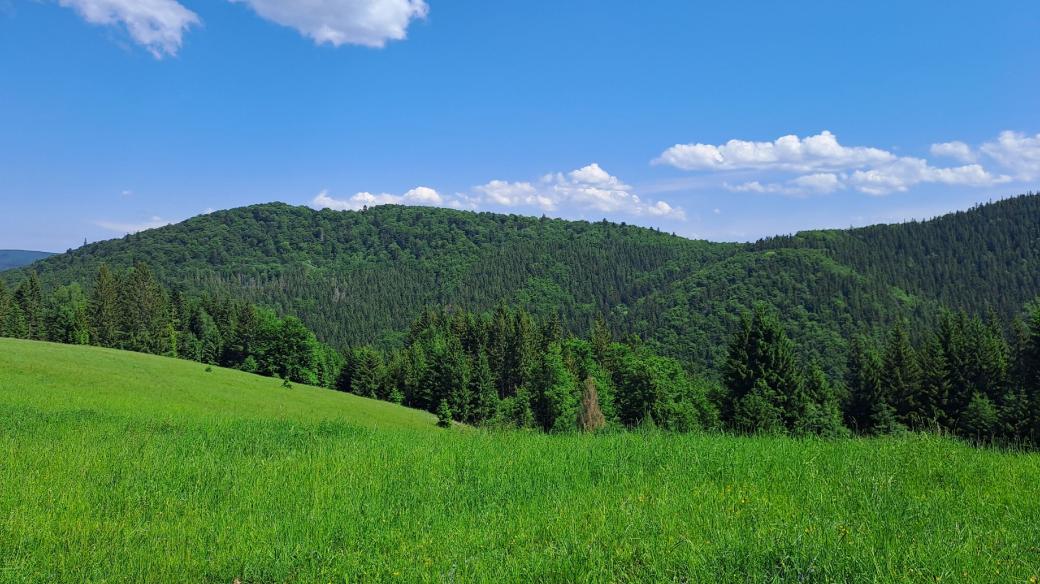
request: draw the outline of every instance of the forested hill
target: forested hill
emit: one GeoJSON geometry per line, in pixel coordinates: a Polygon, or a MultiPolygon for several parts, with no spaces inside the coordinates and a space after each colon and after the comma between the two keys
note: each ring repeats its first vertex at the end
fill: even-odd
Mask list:
{"type": "Polygon", "coordinates": [[[1024,302],[1033,299],[1040,287],[1040,195],[1024,195],[950,214],[928,221],[876,226],[842,231],[815,231],[760,241],[753,248],[757,250],[784,248],[825,250],[834,259],[886,284],[904,289],[908,294],[925,299],[936,299],[951,307],[969,309],[991,308],[1002,313],[1019,310],[1024,302]]]}
{"type": "MultiPolygon", "coordinates": [[[[586,332],[596,316],[605,315],[616,335],[637,334],[659,350],[707,368],[717,365],[739,313],[756,301],[767,301],[780,309],[792,334],[830,369],[841,369],[848,336],[857,331],[888,324],[899,314],[923,321],[932,320],[941,303],[974,311],[993,309],[1009,314],[1040,292],[1040,196],[1021,196],[929,221],[842,231],[815,231],[748,244],[728,244],[694,241],[635,226],[603,222],[594,223],[426,208],[382,206],[356,212],[321,211],[275,203],[239,208],[196,217],[182,223],[84,247],[34,264],[45,286],[77,281],[89,286],[101,262],[124,269],[136,261],[146,261],[165,284],[195,292],[227,293],[299,316],[324,340],[337,346],[366,342],[399,344],[413,319],[426,305],[453,305],[475,310],[490,309],[502,300],[525,306],[537,316],[558,315],[570,330],[586,332]]],[[[12,285],[24,276],[16,270],[2,275],[12,285]]]]}
{"type": "Polygon", "coordinates": [[[6,270],[21,267],[30,264],[34,261],[48,257],[54,254],[48,252],[19,250],[0,250],[0,270],[6,270]]]}
{"type": "MultiPolygon", "coordinates": [[[[233,209],[196,217],[179,224],[92,244],[34,265],[45,287],[77,280],[88,287],[102,261],[117,269],[129,268],[135,261],[145,261],[166,285],[198,291],[228,292],[301,317],[324,339],[339,346],[357,342],[395,342],[425,305],[454,305],[480,309],[493,307],[502,300],[527,306],[539,317],[555,313],[576,330],[587,331],[594,317],[628,305],[682,276],[690,266],[708,265],[741,250],[739,246],[697,242],[635,226],[602,222],[591,223],[420,207],[381,206],[358,212],[321,211],[275,203],[233,209]]],[[[23,274],[7,273],[8,285],[17,282],[23,274]]]]}

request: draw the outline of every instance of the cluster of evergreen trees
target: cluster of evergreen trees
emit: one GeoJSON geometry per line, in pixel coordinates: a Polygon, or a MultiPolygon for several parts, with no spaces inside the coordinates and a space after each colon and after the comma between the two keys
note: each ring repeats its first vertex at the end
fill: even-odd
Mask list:
{"type": "Polygon", "coordinates": [[[730,345],[722,376],[726,387],[719,406],[724,424],[734,431],[840,436],[853,431],[863,434],[885,434],[911,430],[949,433],[980,441],[1019,444],[1040,444],[1040,303],[1029,307],[1026,319],[1015,319],[1008,325],[992,314],[987,321],[963,312],[942,311],[933,330],[918,331],[918,344],[904,322],[898,320],[881,340],[862,335],[853,339],[846,379],[832,382],[814,359],[806,365],[773,312],[762,304],[745,316],[730,345]]]}
{"type": "Polygon", "coordinates": [[[644,346],[614,342],[602,321],[595,322],[589,340],[566,335],[558,317],[537,321],[525,309],[513,309],[502,304],[492,313],[478,314],[461,310],[426,309],[412,325],[404,348],[383,353],[368,346],[349,350],[337,385],[338,389],[420,408],[466,423],[563,431],[577,427],[592,428],[607,424],[630,427],[649,423],[678,431],[715,428],[718,413],[708,397],[709,385],[687,373],[678,361],[653,354],[644,346]]]}
{"type": "Polygon", "coordinates": [[[936,429],[972,438],[1017,443],[1040,443],[1040,304],[1034,304],[1027,312],[1026,320],[1015,318],[1008,327],[993,315],[987,320],[962,312],[943,312],[936,326],[920,335],[922,340],[915,344],[906,326],[900,322],[893,327],[882,343],[860,337],[853,344],[848,371],[849,406],[845,412],[850,425],[864,432],[883,433],[908,429],[936,429]]]}
{"type": "Polygon", "coordinates": [[[171,293],[158,283],[147,265],[139,263],[130,269],[117,274],[103,264],[98,271],[88,295],[78,283],[59,287],[49,294],[44,292],[35,273],[30,273],[11,294],[0,282],[0,336],[74,344],[86,344],[188,359],[308,384],[332,386],[342,362],[339,353],[318,342],[313,333],[294,317],[279,318],[273,311],[228,298],[203,297],[192,298],[175,291],[171,293]]]}

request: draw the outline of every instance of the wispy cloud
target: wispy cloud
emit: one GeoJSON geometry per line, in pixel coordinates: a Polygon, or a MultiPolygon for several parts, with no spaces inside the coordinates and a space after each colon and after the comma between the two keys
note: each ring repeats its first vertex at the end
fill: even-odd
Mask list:
{"type": "Polygon", "coordinates": [[[200,19],[196,14],[175,0],[57,0],[61,6],[71,8],[80,14],[83,19],[92,24],[107,26],[117,26],[123,28],[135,42],[145,48],[156,58],[176,55],[182,45],[183,35],[192,27],[200,24],[200,19]]]}
{"type": "MultiPolygon", "coordinates": [[[[382,48],[388,41],[405,39],[412,20],[426,18],[429,8],[424,0],[229,0],[247,5],[262,18],[293,29],[317,43],[338,46],[350,44],[382,48]]],[[[123,28],[133,41],[147,50],[157,59],[176,55],[182,47],[185,33],[202,24],[199,16],[176,0],[57,0],[59,5],[73,9],[91,24],[123,28]]]]}
{"type": "Polygon", "coordinates": [[[157,216],[153,216],[147,220],[136,222],[125,222],[105,220],[99,220],[94,222],[95,225],[112,232],[124,234],[135,233],[172,224],[174,222],[157,216]]]}

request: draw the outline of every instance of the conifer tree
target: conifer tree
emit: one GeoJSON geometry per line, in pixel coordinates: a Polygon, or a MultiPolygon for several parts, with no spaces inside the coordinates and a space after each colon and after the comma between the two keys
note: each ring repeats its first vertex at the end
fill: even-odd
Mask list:
{"type": "Polygon", "coordinates": [[[613,341],[611,333],[606,322],[601,316],[597,316],[593,322],[589,338],[596,358],[601,361],[605,358],[608,348],[613,341]]]}
{"type": "Polygon", "coordinates": [[[892,395],[882,380],[882,356],[874,345],[866,339],[856,337],[853,343],[848,367],[850,400],[846,413],[849,425],[858,432],[881,434],[890,433],[903,429],[897,417],[892,395]]]}
{"type": "Polygon", "coordinates": [[[436,411],[437,419],[438,417],[437,426],[444,428],[450,428],[453,420],[453,413],[450,408],[446,399],[441,399],[436,411]]]}
{"type": "Polygon", "coordinates": [[[33,340],[46,340],[46,334],[44,316],[44,309],[42,289],[38,275],[35,271],[31,271],[27,279],[22,282],[16,290],[14,296],[15,302],[20,309],[24,320],[24,337],[33,340]]]}
{"type": "Polygon", "coordinates": [[[555,342],[546,347],[540,358],[536,373],[532,380],[532,389],[535,395],[536,410],[535,415],[537,421],[546,430],[568,430],[572,428],[571,424],[576,414],[579,399],[575,381],[571,373],[564,364],[560,344],[555,342]]]}
{"type": "Polygon", "coordinates": [[[475,401],[470,410],[470,422],[475,423],[485,422],[493,418],[497,410],[499,400],[488,358],[487,353],[481,351],[474,363],[471,378],[471,393],[475,401]]]}
{"type": "Polygon", "coordinates": [[[168,354],[172,348],[171,344],[169,308],[164,290],[160,287],[146,264],[139,262],[120,280],[118,300],[120,320],[119,332],[121,337],[118,342],[120,348],[134,351],[157,354],[168,354]]]}
{"type": "Polygon", "coordinates": [[[908,426],[915,426],[921,423],[923,415],[919,397],[921,389],[921,373],[917,356],[911,344],[905,323],[899,319],[890,331],[883,360],[881,381],[887,394],[891,396],[891,402],[901,423],[908,426]]]}
{"type": "Polygon", "coordinates": [[[808,370],[804,384],[803,395],[797,400],[803,410],[794,423],[794,434],[805,435],[811,434],[827,437],[836,437],[845,435],[848,431],[843,424],[841,409],[836,391],[817,361],[813,361],[808,370]]]}
{"type": "Polygon", "coordinates": [[[944,353],[941,341],[937,334],[930,334],[924,348],[919,354],[921,366],[921,388],[918,400],[919,408],[919,416],[914,422],[915,427],[932,429],[939,428],[948,428],[951,422],[946,418],[947,405],[951,388],[951,375],[948,362],[944,353]]]}
{"type": "Polygon", "coordinates": [[[354,351],[352,362],[352,371],[350,385],[351,393],[367,397],[383,399],[389,394],[384,392],[385,367],[382,356],[373,349],[368,347],[364,347],[354,351]]]}
{"type": "Polygon", "coordinates": [[[788,338],[776,316],[763,305],[757,304],[750,314],[743,315],[740,327],[730,344],[729,352],[723,371],[723,377],[729,392],[723,412],[731,424],[743,426],[745,431],[756,430],[745,426],[756,423],[771,424],[778,418],[783,429],[792,430],[806,408],[798,401],[803,395],[803,377],[792,341],[788,338]],[[749,395],[747,403],[740,403],[749,395]]]}
{"type": "Polygon", "coordinates": [[[45,302],[45,318],[47,334],[47,339],[53,342],[69,344],[88,344],[90,337],[87,316],[87,301],[81,287],[77,284],[59,287],[45,302]]]}
{"type": "Polygon", "coordinates": [[[2,280],[0,280],[0,337],[11,336],[9,329],[9,322],[12,312],[12,300],[2,280]]]}

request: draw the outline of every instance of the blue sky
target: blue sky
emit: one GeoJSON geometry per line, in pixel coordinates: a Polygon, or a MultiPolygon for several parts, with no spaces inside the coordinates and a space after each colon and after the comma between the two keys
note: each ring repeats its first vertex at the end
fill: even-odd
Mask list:
{"type": "Polygon", "coordinates": [[[743,240],[815,227],[839,227],[926,217],[1040,187],[1040,4],[1032,0],[977,2],[702,2],[382,0],[0,0],[0,248],[59,250],[223,208],[272,201],[338,208],[397,202],[588,219],[610,218],[712,240],[743,240]]]}

